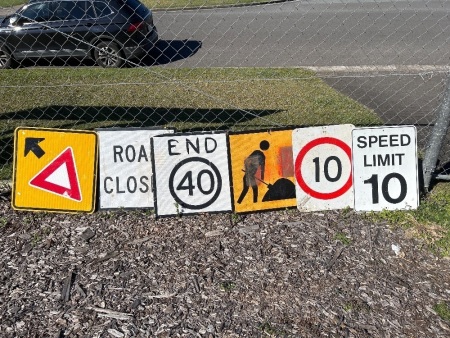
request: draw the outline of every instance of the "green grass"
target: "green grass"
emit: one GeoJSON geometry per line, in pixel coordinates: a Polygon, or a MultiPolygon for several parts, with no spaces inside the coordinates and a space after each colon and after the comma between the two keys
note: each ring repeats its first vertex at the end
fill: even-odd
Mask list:
{"type": "Polygon", "coordinates": [[[411,236],[422,238],[435,253],[442,256],[450,256],[450,186],[447,182],[436,185],[430,194],[421,200],[420,205],[417,210],[405,211],[385,211],[378,213],[372,213],[367,216],[377,221],[382,220],[386,221],[392,225],[396,226],[400,226],[406,229],[411,236]]]}
{"type": "Polygon", "coordinates": [[[1,0],[0,3],[0,8],[5,7],[9,7],[17,5],[20,5],[25,3],[28,1],[20,0],[1,0]]]}
{"type": "Polygon", "coordinates": [[[286,337],[288,336],[288,332],[267,321],[265,322],[264,322],[259,325],[259,329],[266,335],[270,337],[286,337]]]}
{"type": "Polygon", "coordinates": [[[2,70],[0,80],[0,95],[3,99],[0,110],[0,179],[11,178],[12,140],[14,129],[20,126],[89,129],[114,126],[127,127],[172,127],[181,130],[239,130],[288,126],[305,126],[350,123],[366,125],[381,124],[380,120],[372,111],[334,90],[310,72],[299,69],[263,68],[203,68],[187,69],[143,68],[105,69],[93,67],[63,68],[46,67],[2,70]]]}
{"type": "Polygon", "coordinates": [[[236,284],[232,281],[224,281],[219,284],[221,291],[229,292],[233,291],[236,287],[236,284]]]}
{"type": "Polygon", "coordinates": [[[0,106],[0,130],[11,130],[20,125],[51,126],[82,124],[87,128],[113,124],[147,126],[162,125],[183,128],[232,127],[301,125],[305,126],[341,123],[376,124],[381,122],[372,111],[332,89],[312,73],[298,69],[247,68],[243,69],[200,68],[192,69],[170,69],[154,68],[150,70],[139,68],[130,69],[70,68],[46,68],[42,69],[20,69],[3,71],[0,80],[0,96],[7,99],[0,106]],[[41,86],[46,83],[52,86],[41,86]]]}
{"type": "Polygon", "coordinates": [[[444,320],[449,322],[450,324],[450,306],[445,303],[437,303],[433,308],[440,317],[444,320]]]}
{"type": "Polygon", "coordinates": [[[337,240],[340,241],[343,245],[347,246],[351,244],[351,239],[344,234],[345,233],[339,232],[333,237],[337,240]]]}

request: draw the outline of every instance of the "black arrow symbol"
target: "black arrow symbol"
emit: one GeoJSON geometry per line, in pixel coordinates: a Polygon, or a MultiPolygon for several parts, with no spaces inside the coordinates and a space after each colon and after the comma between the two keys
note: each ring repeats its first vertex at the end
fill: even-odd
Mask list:
{"type": "Polygon", "coordinates": [[[25,149],[24,156],[26,157],[27,155],[30,151],[34,153],[38,158],[41,158],[45,153],[43,149],[38,145],[41,141],[46,140],[43,138],[26,138],[25,141],[25,149]]]}

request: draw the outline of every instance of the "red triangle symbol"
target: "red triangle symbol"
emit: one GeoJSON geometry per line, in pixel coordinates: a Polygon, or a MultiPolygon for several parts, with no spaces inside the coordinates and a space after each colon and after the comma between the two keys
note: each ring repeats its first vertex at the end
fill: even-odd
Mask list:
{"type": "Polygon", "coordinates": [[[34,187],[77,201],[81,201],[82,200],[76,167],[72,148],[68,147],[34,177],[30,180],[29,184],[34,187]]]}

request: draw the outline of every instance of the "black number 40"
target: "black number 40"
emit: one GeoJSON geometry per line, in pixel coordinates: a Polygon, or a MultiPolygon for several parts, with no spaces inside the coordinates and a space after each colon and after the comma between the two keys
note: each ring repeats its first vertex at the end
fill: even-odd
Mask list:
{"type": "MultiPolygon", "coordinates": [[[[381,186],[381,191],[383,196],[386,201],[393,204],[397,204],[401,202],[405,199],[407,192],[407,183],[405,179],[401,174],[397,173],[391,173],[386,175],[382,181],[381,186]],[[400,184],[400,193],[398,197],[394,198],[390,195],[389,188],[389,182],[394,178],[398,180],[400,184]]],[[[363,182],[366,184],[372,184],[372,200],[373,204],[379,204],[379,190],[378,175],[374,174],[368,179],[363,182]]]]}
{"type": "MultiPolygon", "coordinates": [[[[197,187],[201,193],[205,195],[209,195],[213,192],[215,187],[215,183],[214,176],[212,172],[208,170],[202,170],[198,173],[197,180],[197,187]],[[210,185],[209,189],[204,189],[202,182],[202,176],[206,174],[209,178],[210,185]]],[[[188,190],[190,196],[194,196],[194,190],[196,187],[193,183],[193,176],[192,171],[188,171],[177,186],[177,190],[188,190]]]]}

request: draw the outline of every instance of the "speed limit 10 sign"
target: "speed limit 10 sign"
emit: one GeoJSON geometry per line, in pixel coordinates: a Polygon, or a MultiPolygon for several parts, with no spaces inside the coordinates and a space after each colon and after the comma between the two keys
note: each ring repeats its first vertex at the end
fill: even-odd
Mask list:
{"type": "Polygon", "coordinates": [[[419,201],[418,169],[416,131],[414,126],[396,127],[356,128],[352,132],[353,152],[353,164],[355,207],[355,211],[373,211],[405,209],[414,209],[418,207],[419,201]]]}
{"type": "Polygon", "coordinates": [[[226,133],[205,133],[179,134],[156,136],[151,139],[155,194],[155,211],[158,216],[165,216],[206,212],[220,212],[232,210],[227,137],[226,133]]]}
{"type": "Polygon", "coordinates": [[[351,157],[351,133],[354,127],[353,125],[337,125],[309,128],[301,128],[294,130],[292,137],[294,166],[296,183],[297,208],[301,211],[313,211],[339,209],[353,206],[352,172],[351,157]]]}

